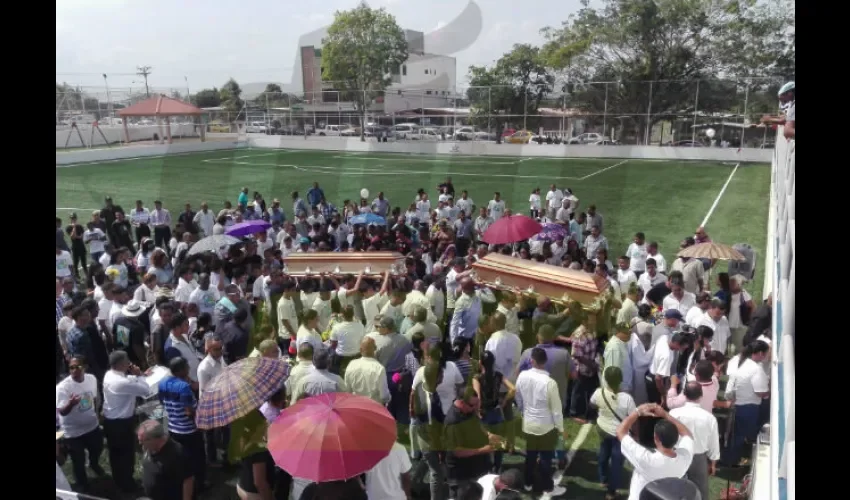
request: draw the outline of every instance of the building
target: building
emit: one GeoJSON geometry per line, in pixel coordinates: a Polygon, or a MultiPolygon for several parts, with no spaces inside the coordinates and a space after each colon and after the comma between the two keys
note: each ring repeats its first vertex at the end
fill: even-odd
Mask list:
{"type": "MultiPolygon", "coordinates": [[[[423,31],[405,30],[409,55],[407,61],[393,70],[391,77],[392,81],[384,96],[380,96],[371,103],[368,110],[375,115],[390,115],[417,108],[436,107],[452,107],[458,97],[456,93],[456,61],[454,57],[427,53],[424,43],[425,37],[423,31]]],[[[301,107],[304,112],[333,113],[354,111],[353,102],[345,102],[339,92],[335,91],[333,83],[322,81],[321,62],[322,55],[321,42],[327,34],[327,29],[321,29],[301,37],[293,74],[293,87],[304,94],[305,102],[301,107]]]]}

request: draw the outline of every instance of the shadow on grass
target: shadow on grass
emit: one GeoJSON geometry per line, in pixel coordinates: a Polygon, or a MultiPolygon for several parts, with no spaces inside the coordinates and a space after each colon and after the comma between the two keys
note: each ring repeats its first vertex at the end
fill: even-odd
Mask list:
{"type": "MultiPolygon", "coordinates": [[[[577,489],[581,491],[593,492],[594,493],[586,498],[604,498],[605,490],[599,480],[597,453],[595,450],[581,449],[578,450],[566,472],[565,481],[568,491],[568,495],[572,498],[585,498],[584,496],[574,496],[573,492],[577,489]]],[[[619,491],[624,491],[628,489],[631,479],[631,472],[630,467],[626,464],[620,478],[619,491]]]]}

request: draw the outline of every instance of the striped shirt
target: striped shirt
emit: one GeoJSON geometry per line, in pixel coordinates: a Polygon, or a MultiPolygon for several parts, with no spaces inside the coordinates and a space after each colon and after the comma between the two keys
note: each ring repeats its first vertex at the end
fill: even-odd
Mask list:
{"type": "Polygon", "coordinates": [[[189,383],[184,380],[171,376],[160,382],[158,388],[158,398],[160,402],[164,407],[167,415],[168,426],[168,430],[173,433],[180,434],[190,434],[197,431],[193,417],[185,410],[190,409],[192,416],[197,405],[197,401],[189,383]]]}
{"type": "Polygon", "coordinates": [[[155,227],[170,227],[172,221],[170,213],[167,209],[154,209],[150,214],[150,223],[155,227]]]}

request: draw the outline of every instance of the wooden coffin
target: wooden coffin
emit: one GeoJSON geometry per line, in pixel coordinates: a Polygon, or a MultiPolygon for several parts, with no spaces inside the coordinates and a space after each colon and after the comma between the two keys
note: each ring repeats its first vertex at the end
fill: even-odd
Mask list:
{"type": "Polygon", "coordinates": [[[297,277],[314,276],[324,273],[339,275],[344,274],[352,274],[356,276],[362,271],[365,276],[377,276],[387,271],[393,274],[405,273],[405,257],[399,252],[347,252],[343,253],[331,252],[322,252],[320,253],[293,253],[284,258],[285,273],[297,277]]]}
{"type": "Polygon", "coordinates": [[[549,297],[555,303],[564,304],[570,301],[576,301],[586,309],[597,308],[601,300],[605,300],[605,294],[609,286],[607,280],[594,274],[587,273],[499,254],[489,254],[473,265],[474,277],[478,282],[496,289],[520,291],[524,294],[549,297]]]}

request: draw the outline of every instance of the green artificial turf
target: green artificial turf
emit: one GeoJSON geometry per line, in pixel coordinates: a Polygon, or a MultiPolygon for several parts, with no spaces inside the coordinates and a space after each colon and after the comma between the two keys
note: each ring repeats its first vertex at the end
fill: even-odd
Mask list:
{"type": "MultiPolygon", "coordinates": [[[[256,149],[243,149],[84,164],[56,169],[57,215],[66,219],[71,211],[79,212],[82,223],[89,219],[88,211],[101,207],[107,194],[129,211],[140,198],[149,209],[158,198],[175,218],[187,201],[196,209],[205,200],[216,213],[227,199],[234,204],[242,186],[261,193],[268,202],[278,197],[288,218],[292,218],[291,192],[297,189],[303,197],[314,181],[319,182],[329,200],[339,206],[344,199],[357,200],[362,187],[370,190],[370,199],[382,190],[393,206],[405,208],[413,201],[417,188],[425,188],[433,201],[437,198],[436,185],[451,175],[457,191],[466,189],[478,207],[486,204],[498,190],[514,212],[528,214],[528,197],[534,187],[540,187],[544,197],[550,183],[562,188],[569,187],[580,200],[580,210],[594,203],[604,218],[604,232],[609,241],[611,261],[625,251],[635,232],[643,231],[649,241],[659,241],[660,251],[671,264],[682,238],[692,234],[705,217],[735,166],[719,162],[466,156],[441,156],[256,149]]],[[[747,286],[756,299],[761,298],[768,209],[770,169],[767,164],[741,164],[705,226],[714,241],[730,244],[745,242],[753,246],[757,255],[757,278],[747,286]]]]}

